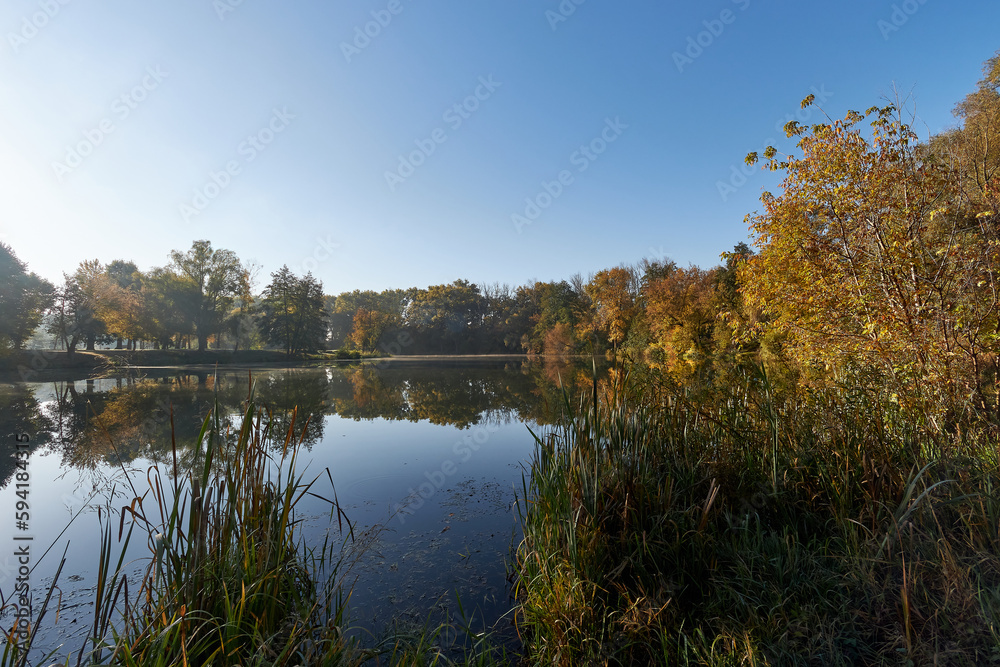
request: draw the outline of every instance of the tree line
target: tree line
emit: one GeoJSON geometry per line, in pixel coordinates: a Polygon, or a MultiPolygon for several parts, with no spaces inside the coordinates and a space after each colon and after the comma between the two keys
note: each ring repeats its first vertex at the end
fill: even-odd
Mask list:
{"type": "MultiPolygon", "coordinates": [[[[556,282],[482,286],[461,279],[447,285],[323,295],[322,284],[309,274],[299,278],[283,266],[259,295],[254,292],[255,268],[205,241],[197,241],[188,252],[173,251],[169,265],[141,273],[130,261],[84,262],[56,288],[30,273],[7,246],[0,246],[0,349],[18,349],[41,323],[66,346],[145,341],[157,347],[278,347],[292,354],[338,348],[408,354],[611,354],[648,363],[684,381],[715,382],[737,364],[755,363],[796,386],[848,382],[881,387],[892,401],[923,407],[948,405],[946,413],[998,410],[1000,335],[1000,54],[986,61],[982,81],[956,107],[957,126],[922,142],[910,127],[903,104],[892,102],[805,127],[794,121],[785,126],[786,135],[798,139],[799,156],[782,155],[772,148],[747,156],[748,163],[785,174],[779,194],[763,193],[762,211],[746,217],[753,245],[739,244],[715,268],[682,267],[666,259],[650,259],[556,282]]],[[[810,94],[803,107],[816,103],[810,94]]]]}
{"type": "MultiPolygon", "coordinates": [[[[0,310],[4,314],[0,345],[6,351],[20,349],[35,332],[45,332],[59,348],[95,350],[99,344],[134,350],[141,344],[158,349],[184,348],[283,349],[291,355],[345,347],[365,353],[420,354],[487,354],[520,353],[553,355],[598,354],[660,344],[676,345],[685,338],[657,320],[660,316],[683,328],[690,328],[688,296],[715,303],[716,282],[733,281],[732,264],[709,271],[678,268],[673,262],[644,260],[633,266],[621,266],[557,282],[536,282],[514,288],[498,284],[480,286],[462,279],[446,285],[324,295],[322,283],[311,275],[297,276],[285,266],[270,275],[271,281],[257,294],[254,289],[258,267],[242,262],[231,250],[213,248],[209,241],[199,240],[187,252],[172,250],[170,264],[141,272],[132,261],[84,261],[56,287],[28,271],[9,246],[0,244],[0,268],[5,278],[0,310]]],[[[711,316],[705,311],[695,328],[710,326],[711,316]]],[[[751,252],[741,243],[734,257],[751,252]]],[[[719,292],[735,296],[734,290],[719,292]]]]}

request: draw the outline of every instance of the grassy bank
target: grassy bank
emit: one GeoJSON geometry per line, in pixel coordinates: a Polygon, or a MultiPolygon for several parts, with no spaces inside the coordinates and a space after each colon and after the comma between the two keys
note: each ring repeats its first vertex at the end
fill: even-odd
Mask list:
{"type": "Polygon", "coordinates": [[[745,378],[722,396],[701,397],[660,383],[621,380],[567,406],[564,425],[541,437],[525,488],[524,542],[520,550],[522,620],[535,664],[592,664],[767,665],[1000,664],[1000,484],[996,440],[970,429],[945,435],[892,409],[889,401],[859,392],[796,400],[775,398],[767,379],[760,373],[745,378]]]}

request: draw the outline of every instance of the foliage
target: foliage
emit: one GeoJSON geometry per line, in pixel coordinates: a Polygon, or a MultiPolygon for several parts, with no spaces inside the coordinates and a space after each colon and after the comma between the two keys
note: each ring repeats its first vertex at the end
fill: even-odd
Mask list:
{"type": "Polygon", "coordinates": [[[955,115],[962,120],[962,125],[932,138],[926,151],[929,156],[944,160],[960,180],[964,195],[990,209],[997,210],[1000,197],[1000,106],[1000,51],[983,65],[984,78],[978,83],[977,90],[967,96],[956,106],[955,115]]]}
{"type": "Polygon", "coordinates": [[[35,274],[27,272],[26,264],[19,259],[7,244],[0,242],[0,355],[20,349],[41,321],[42,315],[52,302],[53,286],[35,274]]]}
{"type": "Polygon", "coordinates": [[[79,269],[73,276],[64,274],[64,284],[54,291],[53,303],[50,309],[51,318],[47,328],[66,348],[71,354],[80,342],[85,342],[88,350],[93,350],[99,337],[105,333],[106,327],[95,315],[92,303],[81,281],[82,276],[79,269]]]}
{"type": "Polygon", "coordinates": [[[321,349],[326,339],[323,311],[324,306],[322,286],[309,272],[302,278],[295,277],[286,265],[272,275],[272,281],[264,290],[261,307],[260,329],[267,343],[285,348],[288,355],[296,355],[321,349]]]}
{"type": "Polygon", "coordinates": [[[586,286],[586,291],[593,301],[596,325],[605,331],[608,341],[617,349],[626,339],[638,315],[639,281],[635,271],[627,267],[618,267],[599,271],[586,286]]]}
{"type": "Polygon", "coordinates": [[[875,371],[875,382],[888,382],[897,396],[919,410],[943,405],[951,415],[995,405],[981,384],[983,369],[996,352],[998,295],[994,269],[1000,257],[997,213],[979,212],[964,198],[952,173],[933,161],[921,160],[913,147],[916,137],[891,106],[862,113],[851,112],[842,120],[805,129],[789,123],[788,133],[799,136],[803,157],[780,162],[772,155],[767,166],[787,172],[780,196],[764,195],[765,213],[749,218],[761,252],[743,265],[741,278],[745,299],[768,318],[768,325],[787,335],[789,351],[804,366],[816,365],[835,377],[875,371]],[[872,118],[873,136],[867,139],[858,126],[865,118],[872,118]]]}
{"type": "Polygon", "coordinates": [[[176,272],[168,268],[154,268],[145,275],[142,282],[143,316],[143,328],[147,335],[162,348],[167,349],[173,342],[180,348],[180,340],[195,333],[193,321],[188,318],[188,314],[194,312],[198,298],[194,283],[176,272]]]}
{"type": "Polygon", "coordinates": [[[676,269],[644,285],[644,296],[654,348],[662,354],[666,368],[680,377],[686,378],[698,373],[711,359],[718,308],[715,302],[715,287],[717,280],[717,271],[705,271],[695,267],[687,269],[676,269]]]}
{"type": "Polygon", "coordinates": [[[355,313],[353,319],[353,327],[349,339],[363,353],[374,351],[383,334],[392,327],[399,325],[400,319],[392,314],[378,311],[371,311],[361,307],[355,313]]]}
{"type": "Polygon", "coordinates": [[[194,298],[180,302],[186,316],[194,324],[194,332],[198,338],[199,351],[207,349],[209,336],[218,334],[235,298],[246,292],[245,286],[250,276],[234,252],[223,249],[213,249],[209,240],[194,241],[191,249],[185,253],[175,250],[171,252],[172,264],[171,268],[190,283],[194,298]]]}
{"type": "Polygon", "coordinates": [[[436,285],[416,292],[406,312],[406,324],[412,328],[421,329],[430,341],[436,341],[436,352],[459,352],[462,348],[475,340],[480,330],[485,309],[481,293],[477,285],[464,280],[457,280],[448,285],[436,285]]]}
{"type": "Polygon", "coordinates": [[[144,336],[145,332],[142,325],[144,306],[141,290],[142,286],[142,275],[133,263],[120,260],[115,260],[106,266],[103,273],[94,276],[90,285],[96,317],[103,322],[108,332],[118,338],[120,348],[122,339],[129,339],[130,343],[144,336]]]}

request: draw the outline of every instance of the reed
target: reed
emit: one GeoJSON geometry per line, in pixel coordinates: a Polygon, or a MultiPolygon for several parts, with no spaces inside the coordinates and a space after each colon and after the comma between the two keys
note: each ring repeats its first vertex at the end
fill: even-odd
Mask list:
{"type": "MultiPolygon", "coordinates": [[[[295,509],[306,495],[322,498],[315,490],[320,477],[308,480],[298,473],[296,463],[301,444],[293,418],[286,432],[275,432],[270,414],[255,404],[252,388],[238,426],[231,423],[218,407],[204,420],[194,451],[193,464],[181,470],[176,443],[172,443],[172,466],[150,468],[148,494],[136,497],[121,513],[116,546],[111,522],[107,522],[101,552],[95,616],[89,644],[80,657],[99,664],[216,664],[220,665],[295,664],[303,650],[316,644],[315,629],[342,619],[344,598],[339,589],[337,552],[328,543],[318,548],[305,543],[295,509]],[[130,590],[123,559],[135,534],[145,535],[152,555],[136,591],[130,590]],[[117,566],[111,567],[112,556],[118,554],[117,566]]],[[[332,516],[343,531],[346,520],[334,496],[326,500],[332,516]]]]}
{"type": "Polygon", "coordinates": [[[524,541],[518,552],[520,620],[534,664],[846,665],[869,664],[989,664],[1000,660],[997,641],[1000,619],[1000,474],[995,441],[985,426],[944,433],[903,413],[886,397],[852,388],[804,396],[799,392],[782,395],[758,367],[724,389],[697,392],[652,378],[618,376],[575,401],[564,398],[564,416],[558,427],[536,436],[537,449],[522,488],[524,541]]]}

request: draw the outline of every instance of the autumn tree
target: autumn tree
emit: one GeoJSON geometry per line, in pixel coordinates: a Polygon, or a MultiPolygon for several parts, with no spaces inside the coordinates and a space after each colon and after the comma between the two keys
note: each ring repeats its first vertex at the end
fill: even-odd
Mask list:
{"type": "Polygon", "coordinates": [[[587,285],[586,290],[593,302],[596,324],[606,333],[607,339],[616,351],[626,339],[638,313],[639,281],[635,271],[628,267],[617,267],[599,271],[587,285]]]}
{"type": "Polygon", "coordinates": [[[706,270],[693,266],[687,269],[676,268],[671,271],[660,273],[645,283],[643,289],[647,320],[655,349],[662,354],[666,367],[680,377],[688,377],[703,369],[712,356],[715,330],[718,312],[717,308],[716,289],[718,269],[706,270]]]}
{"type": "Polygon", "coordinates": [[[0,354],[20,349],[40,323],[44,312],[52,302],[54,287],[47,281],[33,273],[28,273],[26,264],[19,259],[8,244],[0,242],[0,354]]]}
{"type": "Polygon", "coordinates": [[[123,339],[129,340],[129,349],[133,348],[135,341],[143,336],[143,330],[141,324],[143,307],[141,290],[142,284],[142,276],[133,262],[121,260],[116,260],[109,263],[102,272],[92,277],[89,287],[96,315],[105,325],[109,333],[115,337],[117,350],[123,348],[123,339]]]}
{"type": "Polygon", "coordinates": [[[527,322],[520,323],[525,329],[521,337],[524,350],[533,354],[549,354],[562,355],[574,353],[580,344],[576,330],[579,314],[586,307],[581,301],[582,297],[567,280],[558,282],[537,282],[521,291],[525,299],[526,310],[520,314],[523,319],[527,313],[527,322]]]}
{"type": "Polygon", "coordinates": [[[983,65],[984,78],[978,82],[977,90],[967,96],[955,107],[954,114],[962,121],[960,126],[932,138],[925,153],[930,158],[940,158],[955,171],[964,189],[965,196],[989,209],[997,209],[1000,198],[1000,50],[983,65]]]}
{"type": "Polygon", "coordinates": [[[353,344],[363,352],[369,352],[375,350],[383,334],[390,328],[399,324],[399,317],[389,313],[376,310],[369,310],[362,307],[357,310],[353,318],[353,327],[349,339],[353,344]]]}
{"type": "Polygon", "coordinates": [[[327,304],[327,318],[331,343],[336,346],[350,341],[355,322],[355,314],[362,309],[369,313],[375,312],[383,314],[392,322],[400,322],[416,290],[388,289],[381,292],[369,290],[356,290],[331,297],[332,302],[327,304]]]}
{"type": "Polygon", "coordinates": [[[763,195],[764,213],[747,217],[760,252],[742,265],[740,279],[745,299],[775,328],[787,336],[790,354],[820,377],[837,377],[850,373],[852,377],[887,383],[900,400],[924,408],[937,404],[963,411],[973,399],[980,408],[988,402],[981,381],[986,366],[996,355],[998,296],[996,273],[1000,249],[995,232],[999,222],[995,212],[973,210],[954,172],[940,162],[920,158],[916,137],[894,106],[849,112],[844,119],[804,128],[793,121],[785,127],[789,136],[798,136],[802,157],[780,160],[772,147],[764,154],[768,168],[786,172],[780,195],[763,195]],[[864,131],[862,123],[870,120],[871,133],[864,131]]]}

